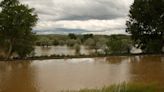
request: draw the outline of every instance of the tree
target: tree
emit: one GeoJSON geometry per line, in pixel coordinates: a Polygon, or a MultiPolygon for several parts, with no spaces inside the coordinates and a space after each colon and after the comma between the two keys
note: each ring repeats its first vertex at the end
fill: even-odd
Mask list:
{"type": "Polygon", "coordinates": [[[129,51],[130,45],[130,41],[127,39],[123,39],[118,37],[120,36],[112,35],[108,41],[107,43],[108,49],[112,54],[118,54],[127,53],[131,52],[129,51]]]}
{"type": "Polygon", "coordinates": [[[68,45],[66,46],[72,47],[78,42],[74,39],[68,39],[66,43],[68,45]]]}
{"type": "Polygon", "coordinates": [[[59,42],[56,38],[55,40],[54,38],[53,43],[54,46],[58,46],[59,44],[59,42]]]}
{"type": "Polygon", "coordinates": [[[84,34],[83,36],[82,34],[81,41],[83,44],[87,39],[92,38],[93,38],[93,34],[84,34]]]}
{"type": "Polygon", "coordinates": [[[80,44],[76,43],[74,46],[75,51],[76,55],[80,55],[80,48],[81,50],[80,44]]]}
{"type": "Polygon", "coordinates": [[[34,13],[34,9],[32,8],[30,8],[26,5],[21,4],[18,0],[3,0],[0,4],[1,9],[2,9],[0,13],[0,39],[2,39],[4,40],[0,43],[5,45],[2,47],[6,49],[7,57],[5,58],[9,58],[11,57],[13,53],[17,53],[20,57],[24,57],[31,53],[34,48],[33,47],[35,43],[35,35],[32,31],[32,29],[35,25],[38,19],[37,16],[38,15],[34,13]]]}
{"type": "Polygon", "coordinates": [[[162,52],[162,48],[164,45],[164,0],[135,0],[133,4],[130,9],[129,14],[129,19],[126,24],[127,26],[127,27],[126,31],[131,34],[132,34],[132,39],[137,47],[142,49],[144,53],[158,53],[162,52]]]}
{"type": "Polygon", "coordinates": [[[92,38],[88,38],[84,43],[84,45],[90,47],[88,48],[93,49],[95,45],[95,40],[92,38]]]}
{"type": "Polygon", "coordinates": [[[43,36],[39,38],[40,45],[43,47],[47,47],[51,45],[50,40],[48,37],[44,36],[43,36]]]}
{"type": "Polygon", "coordinates": [[[90,49],[94,49],[95,50],[95,54],[98,54],[98,51],[99,49],[104,50],[105,49],[107,40],[103,37],[99,36],[95,37],[89,38],[84,42],[84,45],[88,46],[90,49]]]}
{"type": "Polygon", "coordinates": [[[69,36],[68,37],[71,39],[77,39],[76,35],[72,33],[71,33],[67,35],[69,36]]]}
{"type": "Polygon", "coordinates": [[[77,44],[81,44],[81,40],[79,39],[68,39],[66,42],[67,46],[72,47],[77,44]]]}

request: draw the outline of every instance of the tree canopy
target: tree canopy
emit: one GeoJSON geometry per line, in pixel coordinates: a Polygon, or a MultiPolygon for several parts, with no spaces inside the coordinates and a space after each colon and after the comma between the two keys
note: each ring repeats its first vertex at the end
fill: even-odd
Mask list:
{"type": "Polygon", "coordinates": [[[134,42],[137,47],[142,49],[144,53],[158,53],[162,52],[162,48],[164,45],[164,0],[134,0],[134,2],[131,7],[129,13],[129,19],[126,24],[127,26],[127,27],[126,31],[131,34],[132,34],[132,38],[134,42]]]}
{"type": "Polygon", "coordinates": [[[128,53],[129,55],[130,51],[131,46],[129,45],[131,45],[131,41],[128,39],[123,38],[125,37],[120,37],[116,35],[112,35],[108,41],[107,44],[108,48],[112,55],[113,54],[117,54],[128,53]]]}
{"type": "Polygon", "coordinates": [[[4,48],[7,55],[6,59],[7,58],[11,57],[12,54],[15,53],[19,55],[20,57],[24,57],[31,53],[31,52],[34,48],[33,47],[35,39],[35,35],[32,31],[32,29],[35,25],[38,19],[37,16],[37,14],[35,13],[33,8],[29,8],[28,5],[21,4],[18,0],[2,0],[4,1],[0,2],[0,8],[2,9],[0,13],[0,39],[2,39],[0,44],[3,44],[3,50],[4,48]]]}

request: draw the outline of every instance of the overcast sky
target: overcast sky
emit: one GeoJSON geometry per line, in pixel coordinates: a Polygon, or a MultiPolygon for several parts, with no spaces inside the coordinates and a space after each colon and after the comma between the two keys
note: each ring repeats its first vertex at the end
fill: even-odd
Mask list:
{"type": "Polygon", "coordinates": [[[60,34],[74,33],[81,34],[91,33],[96,34],[109,34],[107,35],[114,34],[125,34],[125,30],[126,26],[125,25],[125,21],[126,21],[130,5],[133,3],[133,0],[21,0],[21,2],[27,4],[31,7],[35,8],[37,13],[38,13],[39,19],[37,25],[34,29],[34,31],[40,34],[53,34],[51,33],[60,34]]]}

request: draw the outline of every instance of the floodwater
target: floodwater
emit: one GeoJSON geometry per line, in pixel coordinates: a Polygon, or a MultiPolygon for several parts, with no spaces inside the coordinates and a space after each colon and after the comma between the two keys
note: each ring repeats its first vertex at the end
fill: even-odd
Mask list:
{"type": "MultiPolygon", "coordinates": [[[[37,56],[44,56],[59,55],[76,55],[77,54],[75,48],[72,47],[72,48],[65,45],[63,46],[50,46],[46,47],[38,46],[35,47],[34,55],[37,56]]],[[[85,46],[81,45],[80,48],[79,54],[84,55],[91,55],[95,53],[95,50],[93,49],[91,49],[85,46]]],[[[133,47],[131,50],[131,53],[140,53],[143,52],[139,49],[133,47]]],[[[98,49],[97,53],[98,52],[104,54],[105,53],[102,49],[98,49]]]]}
{"type": "Polygon", "coordinates": [[[164,86],[164,56],[124,56],[120,57],[112,56],[113,57],[95,58],[90,58],[68,59],[62,59],[44,60],[24,61],[0,62],[0,92],[59,92],[65,90],[78,90],[84,88],[100,88],[104,86],[108,86],[114,84],[118,84],[123,82],[127,82],[152,83],[157,83],[160,85],[164,86]]]}
{"type": "MultiPolygon", "coordinates": [[[[65,45],[66,46],[47,46],[49,47],[36,46],[35,49],[34,54],[35,52],[35,56],[44,56],[59,55],[76,55],[76,52],[74,48],[69,47],[65,45]]],[[[89,49],[88,48],[84,46],[80,46],[80,53],[79,51],[80,54],[89,55],[95,52],[93,51],[95,50],[89,49]]]]}

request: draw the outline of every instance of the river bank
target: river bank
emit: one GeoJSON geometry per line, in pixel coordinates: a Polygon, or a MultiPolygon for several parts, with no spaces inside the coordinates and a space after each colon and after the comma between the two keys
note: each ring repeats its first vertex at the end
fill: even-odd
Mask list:
{"type": "Polygon", "coordinates": [[[80,58],[90,58],[103,57],[118,56],[148,56],[146,55],[155,56],[153,55],[157,56],[156,55],[160,56],[164,56],[164,53],[160,53],[156,54],[152,53],[140,53],[138,54],[115,54],[101,55],[58,55],[44,56],[36,56],[32,57],[20,58],[14,58],[10,59],[0,58],[0,61],[18,61],[33,60],[41,60],[56,59],[65,59],[80,58]]]}
{"type": "Polygon", "coordinates": [[[150,85],[144,84],[133,84],[135,83],[131,84],[127,84],[123,83],[124,84],[117,85],[113,85],[108,87],[104,87],[100,89],[82,89],[78,91],[64,91],[67,92],[163,92],[164,88],[162,87],[158,87],[157,85],[153,84],[148,84],[150,85]]]}

